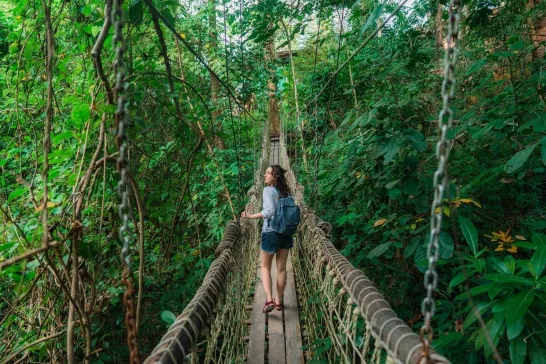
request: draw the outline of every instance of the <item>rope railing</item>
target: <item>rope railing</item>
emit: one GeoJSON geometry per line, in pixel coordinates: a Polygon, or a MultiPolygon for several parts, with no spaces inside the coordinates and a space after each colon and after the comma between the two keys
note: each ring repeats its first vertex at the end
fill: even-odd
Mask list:
{"type": "MultiPolygon", "coordinates": [[[[245,338],[248,334],[246,323],[246,308],[256,275],[255,267],[258,254],[259,229],[257,220],[244,219],[240,225],[234,221],[229,222],[225,229],[223,238],[215,250],[216,259],[212,263],[197,293],[171,326],[144,364],[161,363],[225,363],[244,362],[246,354],[245,338]]],[[[262,201],[263,175],[268,164],[269,132],[266,124],[263,131],[262,154],[254,178],[254,185],[248,193],[249,201],[245,209],[249,211],[260,209],[262,201]]]]}
{"type": "MultiPolygon", "coordinates": [[[[330,241],[331,226],[320,220],[312,210],[304,204],[303,188],[297,184],[295,176],[291,168],[284,139],[281,135],[280,141],[279,156],[281,166],[287,170],[287,181],[301,209],[301,220],[292,257],[298,292],[304,333],[308,350],[308,357],[317,359],[323,354],[329,362],[358,363],[425,363],[426,359],[422,357],[422,343],[420,338],[404,321],[399,318],[371,281],[359,270],[353,267],[347,259],[340,254],[330,241]]],[[[447,359],[432,351],[431,360],[437,363],[450,363],[447,359]]]]}

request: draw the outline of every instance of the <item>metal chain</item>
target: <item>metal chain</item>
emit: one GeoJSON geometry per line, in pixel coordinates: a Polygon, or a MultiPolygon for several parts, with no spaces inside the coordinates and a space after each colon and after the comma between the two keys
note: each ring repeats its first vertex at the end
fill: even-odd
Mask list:
{"type": "Polygon", "coordinates": [[[433,336],[433,330],[431,324],[431,320],[435,313],[435,302],[433,298],[433,291],[437,289],[438,277],[435,267],[439,257],[439,236],[442,224],[442,205],[445,192],[449,187],[447,165],[450,149],[447,134],[448,130],[452,125],[454,113],[450,105],[454,95],[456,81],[454,73],[458,50],[457,46],[460,18],[460,9],[462,5],[460,0],[451,0],[449,8],[449,19],[446,54],[445,59],[444,79],[442,85],[443,108],[439,114],[438,125],[440,132],[440,138],[436,146],[436,157],[438,161],[438,167],[434,175],[433,183],[434,187],[434,199],[431,210],[431,227],[429,244],[427,250],[428,268],[424,277],[424,285],[428,294],[422,303],[422,313],[424,317],[424,324],[421,330],[421,339],[423,343],[423,357],[428,359],[430,355],[430,346],[433,336]]]}
{"type": "Polygon", "coordinates": [[[116,72],[116,82],[115,89],[117,100],[117,108],[114,116],[117,129],[116,141],[119,151],[119,156],[117,160],[117,169],[120,174],[120,180],[117,187],[117,191],[121,201],[118,208],[118,214],[122,221],[119,231],[119,238],[122,242],[121,257],[123,268],[122,279],[126,289],[123,298],[125,310],[125,322],[128,332],[127,338],[130,354],[130,364],[140,364],[135,316],[134,294],[132,278],[130,244],[133,237],[133,232],[129,224],[131,220],[131,208],[129,196],[130,188],[128,178],[129,172],[129,163],[127,153],[127,140],[126,129],[128,121],[126,107],[127,99],[125,93],[124,81],[125,77],[124,46],[123,30],[124,18],[122,6],[123,0],[113,0],[111,15],[111,20],[114,26],[114,34],[113,43],[115,51],[114,67],[116,72]]]}

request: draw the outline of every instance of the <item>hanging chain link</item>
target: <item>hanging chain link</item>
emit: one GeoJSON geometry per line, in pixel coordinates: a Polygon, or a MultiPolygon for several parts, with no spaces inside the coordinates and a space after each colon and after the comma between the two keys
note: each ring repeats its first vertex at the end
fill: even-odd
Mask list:
{"type": "Polygon", "coordinates": [[[438,119],[438,126],[440,130],[440,138],[436,146],[436,157],[438,161],[438,167],[434,175],[433,183],[434,187],[434,199],[431,210],[431,227],[429,244],[427,250],[428,268],[424,277],[424,285],[428,294],[422,303],[422,313],[424,317],[424,324],[420,330],[423,349],[422,358],[430,358],[430,346],[433,336],[433,330],[431,324],[431,320],[435,313],[435,302],[433,298],[433,292],[437,289],[438,277],[435,267],[439,257],[439,236],[442,224],[442,206],[444,195],[449,187],[447,164],[450,150],[450,146],[447,137],[448,130],[452,125],[454,113],[450,106],[454,95],[456,81],[454,71],[458,53],[457,42],[460,20],[460,12],[462,5],[460,0],[451,0],[449,8],[449,20],[445,60],[444,78],[441,91],[443,102],[443,106],[438,119]]]}
{"type": "Polygon", "coordinates": [[[114,36],[113,41],[115,52],[114,66],[116,73],[116,82],[115,89],[117,100],[117,108],[114,116],[117,129],[116,141],[119,151],[119,156],[117,160],[117,168],[120,175],[120,180],[117,187],[117,191],[121,201],[118,208],[118,213],[122,222],[119,231],[119,238],[122,242],[121,257],[123,265],[123,282],[126,287],[123,297],[125,312],[125,322],[128,332],[128,342],[131,364],[140,364],[138,345],[137,330],[135,319],[135,313],[134,294],[132,278],[130,244],[133,237],[133,232],[130,225],[131,217],[131,208],[129,196],[130,189],[128,177],[129,173],[129,163],[127,153],[127,140],[126,129],[128,121],[126,107],[126,100],[124,81],[125,77],[124,46],[123,29],[124,21],[122,4],[124,0],[113,0],[111,19],[114,26],[114,36]]]}

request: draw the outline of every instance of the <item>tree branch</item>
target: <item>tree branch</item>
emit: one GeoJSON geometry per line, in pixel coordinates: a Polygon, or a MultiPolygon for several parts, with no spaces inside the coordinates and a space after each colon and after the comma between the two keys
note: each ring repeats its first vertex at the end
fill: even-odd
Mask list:
{"type": "Polygon", "coordinates": [[[114,99],[112,89],[110,84],[104,72],[101,56],[102,49],[110,28],[111,26],[111,19],[110,15],[111,11],[111,0],[106,0],[104,12],[104,22],[98,37],[94,45],[91,53],[93,57],[93,64],[106,90],[109,104],[114,104],[114,99]]]}
{"type": "Polygon", "coordinates": [[[3,361],[2,360],[1,364],[7,364],[22,352],[35,345],[43,342],[51,340],[60,336],[61,336],[66,333],[66,329],[62,331],[57,333],[46,337],[44,337],[26,345],[8,357],[3,361]]]}

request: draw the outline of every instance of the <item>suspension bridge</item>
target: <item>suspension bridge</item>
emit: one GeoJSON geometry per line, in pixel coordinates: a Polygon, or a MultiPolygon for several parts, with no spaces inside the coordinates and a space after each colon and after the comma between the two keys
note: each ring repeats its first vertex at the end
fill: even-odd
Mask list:
{"type": "MultiPolygon", "coordinates": [[[[265,293],[257,271],[259,267],[258,253],[260,230],[256,220],[242,220],[240,225],[232,221],[226,226],[223,238],[216,250],[216,257],[194,298],[165,334],[145,363],[276,363],[297,364],[322,355],[331,363],[419,363],[423,362],[450,363],[447,359],[431,350],[425,354],[422,338],[399,318],[371,281],[344,258],[330,241],[330,225],[320,220],[305,203],[302,188],[297,183],[288,158],[283,136],[271,140],[266,126],[264,133],[262,153],[253,188],[249,192],[249,201],[245,211],[256,212],[261,208],[261,192],[263,188],[263,174],[269,164],[278,163],[287,170],[287,180],[302,210],[302,219],[287,265],[287,281],[284,310],[263,314],[261,309],[265,300],[265,293]]],[[[272,264],[273,282],[276,275],[276,264],[272,264]]]]}
{"type": "MultiPolygon", "coordinates": [[[[446,163],[449,154],[447,131],[453,120],[453,112],[450,107],[455,85],[454,69],[459,18],[452,8],[459,6],[459,0],[452,0],[450,6],[450,18],[445,64],[445,76],[442,88],[443,107],[438,120],[440,135],[436,150],[438,165],[434,178],[435,195],[432,207],[431,237],[428,253],[428,269],[425,274],[425,285],[427,293],[422,305],[424,324],[419,335],[400,319],[372,282],[337,250],[331,240],[331,226],[318,218],[315,212],[305,204],[303,189],[297,182],[287,152],[283,129],[278,136],[270,136],[268,123],[264,125],[261,155],[254,177],[254,184],[248,193],[249,201],[245,208],[249,214],[260,210],[262,204],[263,176],[268,165],[278,164],[285,169],[287,182],[302,212],[302,217],[287,264],[287,284],[284,300],[284,310],[263,314],[261,308],[265,300],[265,293],[258,274],[260,229],[256,220],[231,221],[225,228],[224,235],[215,252],[216,256],[195,296],[170,327],[144,363],[269,363],[300,364],[312,359],[330,363],[449,363],[449,360],[434,351],[431,346],[433,334],[431,323],[435,305],[432,293],[437,284],[436,264],[439,248],[438,237],[441,227],[441,212],[435,212],[440,205],[447,185],[446,163]]],[[[118,164],[122,178],[120,185],[122,200],[127,171],[124,126],[126,120],[125,99],[121,96],[116,115],[120,153],[118,164]]],[[[117,92],[123,95],[123,53],[120,15],[114,17],[116,30],[118,77],[117,92]]],[[[339,72],[382,27],[378,27],[334,73],[312,101],[316,104],[318,97],[339,72]]],[[[228,91],[230,101],[236,99],[228,88],[171,25],[166,24],[228,91]]],[[[128,338],[131,354],[131,362],[137,362],[136,330],[130,327],[128,338]]],[[[131,275],[128,260],[128,241],[124,241],[124,276],[131,275]]],[[[126,322],[131,323],[132,301],[126,299],[126,322]]],[[[154,14],[166,22],[149,1],[145,0],[154,14]]],[[[114,14],[121,14],[121,6],[117,2],[114,14]]],[[[128,221],[128,213],[120,208],[124,221],[128,221]]],[[[276,281],[275,264],[272,264],[272,279],[276,281]]],[[[404,5],[404,0],[386,21],[404,5]]],[[[120,235],[127,230],[127,226],[120,228],[120,235]]]]}

